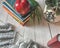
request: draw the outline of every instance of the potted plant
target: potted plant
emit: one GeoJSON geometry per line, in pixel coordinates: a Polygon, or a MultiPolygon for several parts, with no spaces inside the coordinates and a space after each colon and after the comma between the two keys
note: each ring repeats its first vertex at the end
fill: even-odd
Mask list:
{"type": "Polygon", "coordinates": [[[45,3],[46,3],[44,11],[44,18],[49,22],[55,23],[60,21],[60,0],[46,0],[45,3]]]}

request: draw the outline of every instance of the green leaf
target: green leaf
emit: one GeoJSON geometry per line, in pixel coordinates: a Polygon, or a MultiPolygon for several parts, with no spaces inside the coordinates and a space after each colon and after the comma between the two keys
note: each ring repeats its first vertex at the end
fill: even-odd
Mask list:
{"type": "Polygon", "coordinates": [[[49,6],[53,7],[56,6],[58,1],[56,0],[46,0],[45,3],[49,6]]]}
{"type": "MultiPolygon", "coordinates": [[[[33,7],[36,8],[31,12],[30,16],[31,20],[32,18],[34,23],[35,17],[36,17],[39,23],[41,21],[42,17],[42,10],[39,4],[36,2],[37,6],[33,7]]],[[[32,1],[33,0],[31,0],[31,1],[32,1]]]]}
{"type": "Polygon", "coordinates": [[[28,0],[29,4],[30,2],[31,7],[34,7],[38,5],[38,3],[34,0],[28,0]]]}

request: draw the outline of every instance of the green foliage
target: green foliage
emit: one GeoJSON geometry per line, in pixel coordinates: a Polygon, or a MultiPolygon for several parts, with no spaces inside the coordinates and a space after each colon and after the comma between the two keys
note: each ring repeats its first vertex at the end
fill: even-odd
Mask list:
{"type": "Polygon", "coordinates": [[[60,7],[60,0],[46,0],[45,3],[49,6],[54,7],[55,6],[60,7]]]}
{"type": "Polygon", "coordinates": [[[53,7],[57,5],[57,0],[47,0],[45,1],[47,5],[53,7]]]}
{"type": "Polygon", "coordinates": [[[34,22],[35,16],[37,18],[38,22],[40,22],[42,18],[43,14],[42,10],[39,4],[37,7],[36,5],[36,9],[35,7],[34,11],[32,11],[30,16],[31,18],[31,20],[32,18],[34,22]]]}
{"type": "Polygon", "coordinates": [[[35,18],[37,18],[38,22],[40,22],[42,18],[41,19],[42,15],[42,12],[43,14],[42,9],[39,4],[39,3],[34,0],[28,0],[32,7],[34,7],[34,10],[31,12],[30,17],[33,22],[35,21],[35,18]]]}

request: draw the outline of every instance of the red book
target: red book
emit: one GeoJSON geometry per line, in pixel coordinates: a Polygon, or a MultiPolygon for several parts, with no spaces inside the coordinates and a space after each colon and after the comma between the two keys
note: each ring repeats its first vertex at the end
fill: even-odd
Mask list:
{"type": "Polygon", "coordinates": [[[47,45],[51,48],[60,48],[60,34],[57,35],[49,41],[47,45]]]}

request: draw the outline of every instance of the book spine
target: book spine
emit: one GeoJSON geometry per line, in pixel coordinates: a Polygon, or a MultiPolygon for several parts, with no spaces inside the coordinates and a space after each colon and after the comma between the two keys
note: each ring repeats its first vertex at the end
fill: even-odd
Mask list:
{"type": "Polygon", "coordinates": [[[24,20],[20,17],[22,15],[17,14],[12,8],[8,6],[8,3],[7,5],[4,1],[3,4],[8,10],[9,10],[18,18],[22,21],[24,20]]]}
{"type": "Polygon", "coordinates": [[[22,25],[24,25],[30,18],[29,16],[28,20],[27,18],[25,22],[20,21],[17,17],[6,8],[5,7],[4,5],[3,7],[5,10],[6,11],[18,22],[22,25]]]}
{"type": "Polygon", "coordinates": [[[21,20],[16,17],[15,16],[11,11],[10,13],[10,9],[9,11],[5,6],[2,7],[6,10],[4,11],[8,11],[6,12],[11,15],[16,21],[22,24],[25,24],[21,21],[19,21],[21,20]]]}
{"type": "Polygon", "coordinates": [[[5,3],[15,12],[16,12],[16,13],[16,14],[19,19],[20,17],[22,21],[24,21],[29,17],[31,16],[29,15],[31,11],[28,11],[30,12],[23,17],[18,13],[17,12],[18,11],[14,11],[16,10],[14,9],[13,8],[6,0],[5,3]]]}

